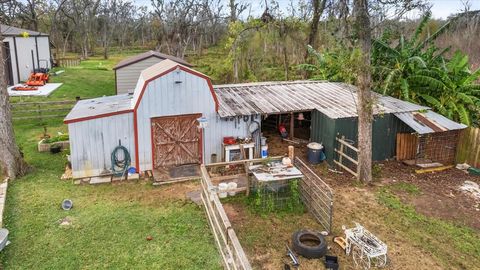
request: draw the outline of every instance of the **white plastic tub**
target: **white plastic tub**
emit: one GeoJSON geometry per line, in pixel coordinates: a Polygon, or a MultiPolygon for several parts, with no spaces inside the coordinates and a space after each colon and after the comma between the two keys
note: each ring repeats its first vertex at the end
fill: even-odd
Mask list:
{"type": "Polygon", "coordinates": [[[228,184],[226,183],[221,183],[218,185],[218,189],[219,193],[218,194],[219,198],[225,198],[229,195],[227,194],[229,193],[225,192],[228,188],[228,184]]]}
{"type": "MultiPolygon", "coordinates": [[[[235,182],[231,182],[229,183],[228,184],[228,190],[236,189],[237,187],[237,183],[235,182]]],[[[230,196],[235,196],[236,194],[236,192],[234,191],[229,191],[228,194],[230,196]]]]}

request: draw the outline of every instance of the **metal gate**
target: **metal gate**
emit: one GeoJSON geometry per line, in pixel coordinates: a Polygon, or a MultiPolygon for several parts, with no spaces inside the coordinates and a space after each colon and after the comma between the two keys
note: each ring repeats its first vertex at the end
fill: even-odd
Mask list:
{"type": "Polygon", "coordinates": [[[300,191],[302,200],[312,214],[327,232],[331,233],[332,226],[333,206],[333,192],[331,188],[314,172],[299,158],[295,156],[295,166],[302,172],[304,176],[300,182],[300,191]]]}
{"type": "Polygon", "coordinates": [[[197,119],[202,115],[198,114],[193,115],[186,115],[152,118],[151,122],[152,134],[152,151],[154,168],[176,166],[186,164],[201,163],[201,135],[199,127],[198,129],[197,119]]]}

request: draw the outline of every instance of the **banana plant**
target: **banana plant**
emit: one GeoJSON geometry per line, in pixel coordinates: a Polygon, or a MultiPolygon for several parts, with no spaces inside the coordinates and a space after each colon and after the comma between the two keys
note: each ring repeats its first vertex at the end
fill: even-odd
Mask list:
{"type": "Polygon", "coordinates": [[[408,79],[408,83],[416,92],[420,100],[424,103],[430,106],[435,110],[449,118],[467,125],[472,125],[472,121],[477,122],[480,111],[480,85],[478,82],[480,78],[480,68],[474,71],[469,70],[469,60],[467,55],[457,51],[449,61],[437,67],[426,70],[421,70],[412,75],[408,79]]]}
{"type": "Polygon", "coordinates": [[[440,27],[437,31],[430,36],[422,40],[420,38],[431,17],[431,13],[427,12],[423,17],[415,32],[410,39],[406,39],[403,35],[399,38],[396,46],[391,46],[394,42],[388,37],[388,33],[381,38],[373,41],[372,61],[374,68],[374,77],[379,84],[377,87],[383,95],[389,95],[409,101],[415,101],[417,95],[412,91],[408,78],[420,70],[427,69],[434,66],[438,66],[442,60],[444,55],[450,49],[448,48],[441,50],[434,45],[433,41],[445,31],[449,27],[449,22],[440,27]]]}

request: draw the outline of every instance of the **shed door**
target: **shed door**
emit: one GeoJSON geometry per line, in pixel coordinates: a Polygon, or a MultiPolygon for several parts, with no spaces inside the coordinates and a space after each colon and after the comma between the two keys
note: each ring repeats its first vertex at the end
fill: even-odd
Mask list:
{"type": "Polygon", "coordinates": [[[151,122],[152,126],[152,145],[154,164],[154,168],[176,166],[186,164],[200,163],[201,159],[201,135],[200,130],[197,126],[197,119],[202,115],[198,114],[193,115],[186,115],[152,118],[151,122]]]}
{"type": "Polygon", "coordinates": [[[396,154],[397,160],[406,160],[415,159],[416,157],[417,152],[418,138],[416,134],[403,133],[399,133],[397,134],[396,143],[396,154]]]}

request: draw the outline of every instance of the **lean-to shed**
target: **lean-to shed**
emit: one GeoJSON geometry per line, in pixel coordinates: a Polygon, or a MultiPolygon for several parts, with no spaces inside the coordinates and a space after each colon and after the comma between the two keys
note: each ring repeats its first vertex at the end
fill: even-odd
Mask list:
{"type": "Polygon", "coordinates": [[[79,101],[63,121],[68,125],[70,137],[71,161],[74,178],[91,177],[108,173],[111,167],[111,153],[119,143],[127,148],[131,156],[132,166],[141,172],[167,166],[175,166],[194,163],[209,163],[211,154],[221,154],[222,150],[221,140],[225,136],[248,136],[248,124],[255,119],[255,116],[232,121],[218,116],[219,102],[209,78],[199,72],[167,59],[148,68],[141,72],[133,93],[79,101]],[[207,127],[201,130],[198,121],[199,117],[203,121],[207,120],[207,127]]]}
{"type": "MultiPolygon", "coordinates": [[[[324,144],[327,161],[332,162],[336,155],[334,149],[338,148],[336,138],[344,136],[346,140],[356,145],[358,124],[356,87],[342,83],[336,83],[321,81],[294,81],[292,82],[272,82],[237,84],[216,86],[215,89],[220,102],[219,116],[229,117],[247,114],[259,114],[263,116],[283,114],[295,119],[299,113],[311,112],[310,140],[324,144]]],[[[410,134],[414,137],[426,138],[411,148],[413,153],[409,157],[414,158],[420,156],[438,161],[451,162],[455,152],[458,130],[467,127],[454,122],[429,110],[429,108],[375,93],[373,93],[375,104],[373,110],[374,117],[372,137],[372,156],[374,160],[383,160],[393,158],[397,155],[397,138],[399,134],[410,134]],[[440,126],[434,129],[428,121],[419,121],[420,116],[412,120],[413,115],[423,115],[440,126]],[[453,143],[445,143],[451,139],[453,143]]],[[[293,127],[297,120],[291,122],[293,127]]]]}
{"type": "Polygon", "coordinates": [[[192,67],[192,65],[180,58],[158,52],[154,51],[147,51],[147,52],[136,55],[125,59],[119,62],[113,69],[115,72],[116,94],[132,93],[134,91],[137,81],[140,75],[143,70],[156,64],[164,60],[168,59],[188,67],[192,67]]]}
{"type": "Polygon", "coordinates": [[[41,68],[51,68],[51,57],[49,35],[45,33],[38,32],[6,25],[0,24],[0,28],[3,38],[1,42],[1,48],[5,57],[4,63],[0,63],[5,66],[5,77],[8,85],[14,85],[27,80],[32,72],[36,69],[41,68]]]}

